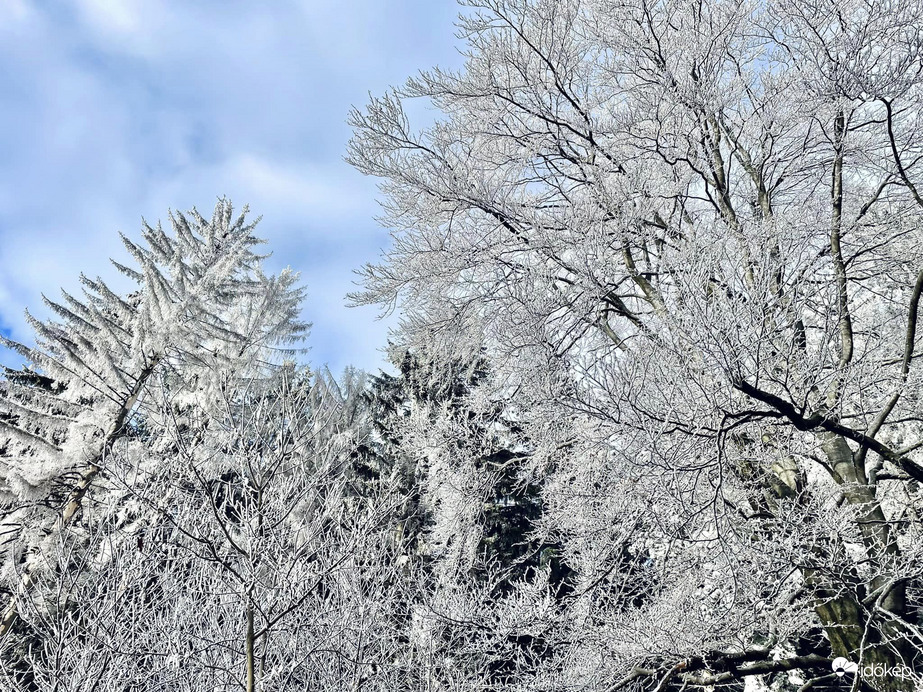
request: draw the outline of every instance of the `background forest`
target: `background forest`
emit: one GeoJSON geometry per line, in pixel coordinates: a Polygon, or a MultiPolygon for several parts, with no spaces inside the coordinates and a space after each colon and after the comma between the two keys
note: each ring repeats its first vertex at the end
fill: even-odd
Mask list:
{"type": "Polygon", "coordinates": [[[923,406],[918,309],[923,286],[923,142],[923,2],[887,1],[469,0],[458,28],[468,47],[463,70],[428,70],[350,114],[349,163],[380,181],[391,245],[378,264],[366,266],[353,301],[400,315],[388,350],[393,374],[348,370],[339,378],[305,364],[304,290],[294,272],[265,273],[256,221],[222,197],[209,218],[192,209],[122,240],[133,262],[115,264],[132,288],[118,292],[102,279],[81,276],[83,292],[45,300],[51,319],[32,318],[34,345],[1,338],[26,361],[0,378],[0,673],[2,688],[19,691],[238,690],[547,690],[679,692],[686,689],[913,690],[923,685],[923,406]],[[412,128],[406,109],[415,98],[429,100],[440,114],[429,127],[412,128]]]}

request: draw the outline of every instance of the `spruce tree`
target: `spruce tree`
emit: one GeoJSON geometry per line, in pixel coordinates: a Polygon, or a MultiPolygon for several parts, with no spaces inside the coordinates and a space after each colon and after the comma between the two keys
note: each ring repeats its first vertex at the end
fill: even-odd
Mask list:
{"type": "Polygon", "coordinates": [[[145,437],[148,413],[164,400],[219,398],[223,382],[211,375],[218,370],[240,376],[260,368],[268,349],[284,349],[303,335],[307,326],[297,318],[303,293],[296,285],[297,275],[287,270],[274,277],[267,276],[255,248],[264,241],[253,234],[257,221],[246,220],[247,208],[235,218],[230,201],[220,199],[210,220],[196,212],[170,213],[170,231],[143,222],[141,243],[121,237],[135,265],[112,262],[134,287],[120,294],[100,278],[79,277],[84,289],[79,297],[63,291],[61,300],[43,299],[53,316],[45,320],[26,314],[36,336],[34,347],[0,337],[0,342],[28,360],[22,371],[8,370],[0,385],[0,495],[4,544],[2,574],[5,593],[0,635],[6,634],[16,621],[19,600],[28,594],[44,562],[50,562],[60,534],[78,521],[88,495],[106,494],[106,468],[115,449],[134,437],[145,437]]]}

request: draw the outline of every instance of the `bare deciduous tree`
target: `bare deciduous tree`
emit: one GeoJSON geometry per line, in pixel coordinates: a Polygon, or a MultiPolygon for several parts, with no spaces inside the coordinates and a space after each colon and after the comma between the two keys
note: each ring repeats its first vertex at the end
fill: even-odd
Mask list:
{"type": "Polygon", "coordinates": [[[469,48],[463,71],[427,71],[351,116],[355,131],[348,158],[362,171],[381,178],[393,246],[379,265],[367,267],[360,302],[401,306],[405,342],[454,356],[486,346],[496,378],[495,396],[514,405],[537,448],[533,466],[543,476],[550,528],[564,535],[567,560],[579,573],[575,594],[557,632],[570,647],[538,674],[550,688],[615,689],[630,686],[711,685],[784,672],[805,681],[832,678],[830,658],[839,656],[889,673],[862,676],[861,685],[908,690],[915,682],[899,672],[920,667],[921,443],[917,315],[923,280],[920,115],[923,7],[919,2],[796,0],[703,3],[593,0],[472,0],[460,26],[469,48]],[[428,98],[445,116],[421,133],[411,127],[402,102],[428,98]],[[643,594],[617,599],[641,584],[643,594]]]}

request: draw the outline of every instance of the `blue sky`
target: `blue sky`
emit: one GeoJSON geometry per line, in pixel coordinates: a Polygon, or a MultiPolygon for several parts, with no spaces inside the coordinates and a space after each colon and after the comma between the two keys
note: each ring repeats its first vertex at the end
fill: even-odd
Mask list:
{"type": "MultiPolygon", "coordinates": [[[[348,111],[426,67],[461,65],[453,24],[458,8],[453,0],[276,0],[264,3],[229,0],[0,0],[0,200],[0,330],[18,340],[31,340],[22,315],[24,307],[44,316],[39,294],[56,295],[60,286],[74,288],[79,273],[115,278],[106,258],[120,255],[117,231],[137,236],[142,215],[150,222],[166,217],[167,208],[209,211],[220,194],[264,217],[259,232],[270,241],[270,270],[289,265],[300,272],[310,294],[303,315],[313,323],[309,361],[340,371],[347,363],[373,370],[382,364],[387,330],[372,308],[344,308],[344,294],[353,288],[353,269],[376,258],[388,241],[387,231],[378,226],[375,182],[360,175],[341,160],[350,132],[344,121],[348,111]]],[[[11,366],[22,360],[5,353],[0,359],[11,366]]]]}

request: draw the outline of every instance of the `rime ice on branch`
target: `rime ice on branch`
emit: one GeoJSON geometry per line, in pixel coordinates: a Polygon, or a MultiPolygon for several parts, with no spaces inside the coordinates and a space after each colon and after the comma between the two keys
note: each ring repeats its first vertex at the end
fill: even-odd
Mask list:
{"type": "MultiPolygon", "coordinates": [[[[380,180],[392,243],[379,264],[367,266],[357,302],[402,308],[401,344],[453,359],[485,345],[498,397],[520,413],[521,425],[545,458],[533,468],[545,487],[543,523],[562,536],[566,562],[577,570],[576,599],[551,626],[560,655],[514,669],[511,689],[685,689],[798,671],[804,680],[830,674],[830,657],[922,670],[923,523],[920,335],[917,315],[923,283],[923,31],[923,2],[848,0],[770,0],[763,2],[608,0],[469,0],[460,27],[467,59],[463,70],[428,70],[353,113],[349,161],[380,180]],[[404,105],[413,98],[429,101],[445,116],[426,129],[414,129],[404,105]],[[655,574],[637,598],[638,573],[655,574]]],[[[486,685],[476,665],[490,655],[485,632],[506,633],[485,613],[453,645],[475,662],[463,683],[450,653],[431,669],[446,688],[486,685]]],[[[448,628],[467,604],[459,597],[439,621],[448,628]]],[[[887,688],[909,688],[911,679],[865,680],[887,688]]],[[[533,585],[522,585],[519,595],[541,612],[533,585]]]]}
{"type": "MultiPolygon", "coordinates": [[[[209,220],[195,211],[170,214],[170,231],[143,223],[141,243],[121,236],[134,261],[133,267],[112,262],[135,286],[129,293],[118,294],[101,279],[81,275],[82,297],[63,292],[60,301],[44,298],[54,317],[45,321],[26,314],[36,336],[35,348],[0,337],[3,344],[24,356],[28,362],[23,371],[8,371],[0,386],[0,478],[7,543],[29,552],[72,521],[90,487],[106,465],[106,458],[117,440],[135,431],[134,414],[145,407],[155,382],[160,389],[167,383],[172,397],[218,395],[201,387],[199,373],[218,366],[238,376],[256,374],[270,351],[285,352],[285,347],[301,339],[308,327],[297,319],[304,290],[296,287],[297,275],[287,270],[275,277],[264,275],[255,247],[264,242],[253,234],[258,220],[246,220],[247,208],[235,218],[230,201],[221,199],[209,220]]],[[[15,617],[16,599],[13,595],[0,625],[0,632],[6,632],[15,617]]],[[[19,588],[27,590],[31,579],[28,559],[19,588]]],[[[9,580],[14,570],[7,552],[4,573],[9,580]]],[[[221,385],[212,378],[202,378],[201,384],[221,385]]]]}

